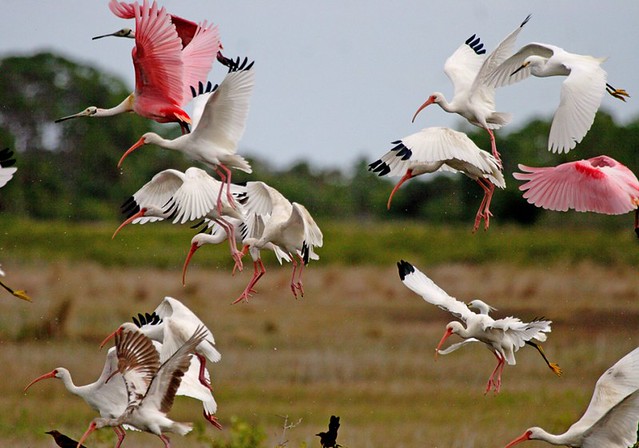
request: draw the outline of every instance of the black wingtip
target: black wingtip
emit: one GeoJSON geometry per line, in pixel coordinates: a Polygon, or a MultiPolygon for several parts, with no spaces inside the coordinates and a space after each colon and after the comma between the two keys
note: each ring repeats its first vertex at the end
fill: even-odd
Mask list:
{"type": "Polygon", "coordinates": [[[532,15],[533,14],[529,14],[524,20],[521,24],[520,27],[520,28],[522,27],[531,19],[532,15]]]}
{"type": "Polygon", "coordinates": [[[401,260],[397,263],[400,279],[403,281],[407,275],[408,275],[414,272],[415,270],[414,266],[409,263],[409,262],[402,260],[401,260]]]}

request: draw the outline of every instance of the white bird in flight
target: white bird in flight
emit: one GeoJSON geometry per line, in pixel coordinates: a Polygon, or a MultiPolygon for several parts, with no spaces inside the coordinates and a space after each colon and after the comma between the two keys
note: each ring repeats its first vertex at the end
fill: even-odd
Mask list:
{"type": "MultiPolygon", "coordinates": [[[[474,338],[484,343],[493,352],[498,362],[489,379],[486,387],[485,394],[492,389],[497,393],[501,387],[501,376],[505,364],[516,365],[514,354],[530,340],[534,338],[542,342],[546,340],[546,333],[551,331],[550,325],[552,321],[542,320],[534,320],[528,323],[514,317],[508,317],[495,320],[488,315],[471,311],[466,304],[454,298],[449,295],[424,274],[408,262],[402,260],[397,263],[400,279],[409,289],[418,294],[426,301],[454,315],[465,323],[465,328],[460,321],[453,321],[447,324],[445,332],[436,349],[436,355],[446,339],[454,333],[465,339],[474,338]]],[[[560,372],[553,370],[559,376],[560,372]]]]}
{"type": "Polygon", "coordinates": [[[630,97],[624,89],[616,89],[606,82],[607,74],[601,65],[605,58],[598,58],[586,55],[574,54],[554,45],[539,43],[531,43],[524,46],[498,66],[487,78],[488,85],[495,87],[505,86],[522,80],[531,75],[538,77],[563,76],[568,77],[562,84],[560,102],[552,121],[548,142],[548,150],[554,152],[569,152],[583,139],[592,125],[605,91],[617,98],[625,101],[624,97],[630,97]]]}
{"type": "Polygon", "coordinates": [[[539,427],[532,427],[528,429],[520,436],[509,443],[505,448],[509,448],[519,443],[529,440],[540,440],[555,445],[562,445],[579,448],[627,448],[633,446],[637,439],[637,423],[639,419],[639,348],[635,348],[603,373],[596,383],[591,400],[585,412],[579,420],[571,425],[565,433],[557,435],[552,434],[539,427]]]}
{"type": "Polygon", "coordinates": [[[413,116],[413,122],[420,111],[432,104],[437,104],[446,112],[459,114],[472,124],[486,130],[490,137],[492,153],[496,159],[501,160],[497,150],[493,130],[498,129],[512,121],[510,114],[495,111],[495,88],[487,84],[488,77],[512,52],[518,34],[530,18],[530,14],[518,27],[499,43],[497,47],[487,56],[480,39],[474,34],[461,45],[445,62],[444,71],[451,81],[454,88],[454,97],[449,103],[441,92],[434,92],[428,98],[418,109],[413,116]]]}
{"type": "Polygon", "coordinates": [[[389,209],[394,194],[404,182],[418,175],[439,171],[460,172],[477,182],[485,193],[476,215],[473,232],[477,230],[483,218],[485,225],[485,230],[489,228],[490,205],[495,186],[503,189],[506,185],[499,161],[489,153],[480,149],[466,134],[448,128],[438,127],[430,127],[394,142],[396,146],[376,161],[369,165],[369,170],[374,172],[381,176],[403,176],[393,189],[386,205],[389,209]]]}

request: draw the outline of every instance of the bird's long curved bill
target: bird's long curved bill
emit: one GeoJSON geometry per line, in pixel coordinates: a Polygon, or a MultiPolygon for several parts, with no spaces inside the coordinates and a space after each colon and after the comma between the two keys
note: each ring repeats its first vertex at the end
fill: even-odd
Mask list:
{"type": "Polygon", "coordinates": [[[117,329],[106,337],[101,343],[100,345],[100,349],[101,349],[112,339],[113,339],[120,329],[119,327],[118,329],[117,329]]]}
{"type": "Polygon", "coordinates": [[[107,37],[115,36],[116,37],[120,37],[121,35],[121,31],[117,31],[117,32],[110,33],[93,37],[92,40],[95,40],[107,37]]]}
{"type": "Polygon", "coordinates": [[[112,239],[116,238],[115,237],[120,231],[123,228],[127,225],[131,223],[135,220],[139,218],[144,217],[146,211],[145,209],[141,209],[141,210],[130,217],[121,223],[120,225],[115,231],[112,236],[112,239]]]}
{"type": "Polygon", "coordinates": [[[54,378],[55,376],[55,370],[51,372],[47,373],[38,377],[32,381],[24,388],[23,392],[26,393],[29,388],[34,384],[42,380],[47,379],[54,378]]]}
{"type": "Polygon", "coordinates": [[[397,190],[399,189],[402,184],[414,176],[412,176],[412,172],[411,170],[407,170],[406,174],[403,176],[393,189],[389,197],[387,204],[387,209],[389,210],[391,206],[392,199],[397,190]]]}
{"type": "Polygon", "coordinates": [[[78,443],[76,448],[80,448],[82,444],[88,437],[96,428],[96,426],[95,422],[91,422],[91,423],[86,431],[83,435],[78,442],[78,443]]]}
{"type": "Polygon", "coordinates": [[[431,97],[429,97],[426,102],[423,103],[417,110],[412,118],[412,122],[414,122],[418,114],[425,108],[434,102],[433,98],[431,97]]]}
{"type": "Polygon", "coordinates": [[[511,76],[515,75],[517,73],[528,66],[528,64],[523,64],[513,72],[509,75],[511,76]]]}
{"type": "Polygon", "coordinates": [[[183,267],[182,281],[183,287],[185,284],[185,278],[187,269],[191,259],[193,255],[197,250],[199,247],[197,244],[193,243],[187,256],[183,267]]]}
{"type": "Polygon", "coordinates": [[[505,448],[509,448],[519,443],[530,440],[530,433],[531,432],[527,431],[526,432],[522,434],[522,435],[508,443],[505,448]]]}
{"type": "Polygon", "coordinates": [[[446,339],[452,335],[452,329],[448,328],[447,328],[443,336],[440,341],[435,350],[435,359],[439,358],[438,357],[439,351],[444,343],[446,339]]]}
{"type": "Polygon", "coordinates": [[[89,114],[85,111],[83,111],[78,113],[67,116],[54,120],[54,123],[59,123],[68,120],[80,117],[89,116],[89,114]]]}
{"type": "Polygon", "coordinates": [[[122,163],[127,156],[136,149],[145,144],[145,142],[144,138],[140,138],[139,140],[124,153],[118,163],[117,167],[120,168],[122,163]]]}

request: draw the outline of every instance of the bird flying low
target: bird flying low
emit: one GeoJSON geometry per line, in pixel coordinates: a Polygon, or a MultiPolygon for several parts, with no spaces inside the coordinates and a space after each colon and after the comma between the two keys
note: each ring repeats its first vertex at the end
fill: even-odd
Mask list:
{"type": "MultiPolygon", "coordinates": [[[[400,278],[404,285],[421,296],[426,301],[450,313],[461,321],[453,321],[447,324],[445,332],[436,349],[435,357],[445,341],[453,334],[457,334],[464,339],[473,338],[483,342],[491,351],[497,359],[497,364],[490,377],[486,386],[485,393],[493,389],[496,393],[500,392],[502,371],[506,363],[510,365],[516,365],[515,353],[529,341],[534,338],[542,342],[546,340],[546,333],[551,331],[551,321],[538,319],[528,322],[523,322],[519,318],[509,317],[495,320],[486,313],[476,313],[470,310],[466,304],[450,296],[429,278],[411,264],[401,259],[397,264],[400,278]]],[[[556,375],[561,375],[561,370],[555,371],[556,375]]]]}

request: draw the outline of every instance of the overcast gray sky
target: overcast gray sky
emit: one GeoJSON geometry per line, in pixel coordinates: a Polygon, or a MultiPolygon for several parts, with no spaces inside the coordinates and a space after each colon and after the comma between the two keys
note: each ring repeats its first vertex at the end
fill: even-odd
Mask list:
{"type": "MultiPolygon", "coordinates": [[[[240,152],[257,155],[282,168],[301,159],[323,167],[349,167],[362,156],[371,161],[391,148],[390,142],[429,126],[448,126],[459,129],[462,120],[433,106],[422,112],[414,124],[409,121],[416,109],[432,91],[442,91],[450,100],[453,89],[442,68],[447,57],[474,32],[481,37],[489,52],[531,12],[532,18],[520,35],[517,47],[533,41],[554,44],[576,53],[610,57],[604,64],[610,84],[627,89],[633,97],[625,104],[606,95],[601,105],[622,123],[639,116],[639,49],[639,1],[581,0],[577,1],[539,0],[533,2],[486,0],[462,1],[399,0],[395,2],[327,0],[166,0],[159,2],[171,13],[195,21],[208,20],[218,24],[227,56],[247,56],[256,61],[256,84],[245,135],[240,143],[240,152]]],[[[131,56],[132,40],[115,38],[92,41],[90,37],[134,25],[112,15],[105,0],[60,0],[54,1],[4,0],[0,55],[24,54],[47,49],[79,62],[94,65],[124,78],[133,89],[134,77],[131,56]]],[[[561,79],[532,79],[497,91],[497,110],[514,114],[513,122],[497,135],[519,127],[534,116],[550,117],[558,102],[561,79]]],[[[222,80],[225,71],[217,64],[209,76],[214,83],[222,80]]],[[[614,154],[614,148],[602,148],[602,153],[614,154]]]]}

